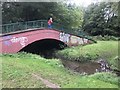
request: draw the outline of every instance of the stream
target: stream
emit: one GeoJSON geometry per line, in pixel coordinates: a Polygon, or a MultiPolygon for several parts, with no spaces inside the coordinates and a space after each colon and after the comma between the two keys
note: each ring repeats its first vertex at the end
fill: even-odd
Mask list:
{"type": "Polygon", "coordinates": [[[61,58],[57,56],[55,56],[55,50],[53,50],[49,51],[50,52],[46,51],[44,52],[44,56],[43,57],[47,59],[55,58],[59,58],[62,63],[64,67],[75,72],[77,72],[81,74],[93,74],[97,72],[111,72],[116,73],[119,77],[120,75],[120,71],[119,70],[115,70],[111,69],[109,65],[106,60],[102,59],[101,58],[95,61],[84,61],[86,62],[80,61],[82,62],[78,61],[72,60],[74,61],[70,60],[65,60],[65,59],[61,57],[61,58]]]}
{"type": "Polygon", "coordinates": [[[102,60],[100,60],[97,62],[89,62],[91,61],[87,62],[81,62],[75,61],[65,60],[61,60],[61,61],[65,68],[67,68],[76,72],[78,72],[84,74],[92,74],[96,72],[107,72],[111,71],[110,68],[106,62],[102,60]]]}

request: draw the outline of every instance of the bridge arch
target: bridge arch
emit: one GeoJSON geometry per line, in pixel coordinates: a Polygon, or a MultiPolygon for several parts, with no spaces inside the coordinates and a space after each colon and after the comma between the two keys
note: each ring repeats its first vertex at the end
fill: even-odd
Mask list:
{"type": "MultiPolygon", "coordinates": [[[[61,40],[60,39],[60,31],[58,31],[50,29],[33,29],[33,30],[22,32],[10,34],[6,36],[4,36],[0,39],[0,43],[2,43],[2,51],[0,52],[5,53],[15,53],[17,52],[26,50],[26,46],[27,48],[30,47],[32,45],[37,43],[37,45],[42,42],[45,41],[43,42],[48,41],[48,42],[52,41],[55,45],[55,41],[57,44],[65,45],[65,43],[61,40]]],[[[29,51],[28,48],[27,50],[29,51]]]]}
{"type": "Polygon", "coordinates": [[[50,38],[44,38],[46,39],[42,39],[31,43],[26,46],[19,51],[19,52],[23,51],[26,52],[40,55],[46,58],[50,58],[54,57],[55,51],[58,50],[64,49],[64,48],[68,46],[63,42],[59,40],[50,38]]]}

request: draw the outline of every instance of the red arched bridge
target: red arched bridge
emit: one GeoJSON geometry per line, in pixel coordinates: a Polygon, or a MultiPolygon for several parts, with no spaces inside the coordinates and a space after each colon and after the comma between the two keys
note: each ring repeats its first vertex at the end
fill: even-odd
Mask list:
{"type": "Polygon", "coordinates": [[[47,21],[43,20],[36,20],[38,21],[33,21],[23,22],[8,24],[1,25],[2,29],[2,33],[0,37],[0,45],[2,45],[2,50],[1,48],[0,53],[15,53],[23,50],[24,51],[30,50],[28,51],[33,52],[35,52],[34,53],[40,49],[44,51],[46,48],[48,49],[56,47],[56,48],[60,48],[64,46],[64,45],[69,46],[74,46],[82,44],[88,44],[94,42],[93,40],[85,36],[80,34],[78,35],[74,33],[71,33],[70,29],[66,29],[58,24],[54,23],[52,28],[47,28],[47,21]]]}

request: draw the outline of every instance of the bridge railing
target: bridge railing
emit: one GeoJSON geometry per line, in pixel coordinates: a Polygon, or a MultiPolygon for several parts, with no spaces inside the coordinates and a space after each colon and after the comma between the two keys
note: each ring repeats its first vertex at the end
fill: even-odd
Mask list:
{"type": "MultiPolygon", "coordinates": [[[[37,20],[35,21],[34,21],[20,22],[8,24],[5,24],[1,25],[2,29],[2,34],[9,33],[13,32],[20,31],[28,29],[39,28],[48,28],[47,20],[37,20]]],[[[52,29],[54,29],[66,32],[71,33],[73,33],[74,30],[68,29],[70,28],[67,28],[64,26],[54,22],[52,25],[52,29]]]]}
{"type": "MultiPolygon", "coordinates": [[[[20,22],[15,23],[7,24],[0,25],[1,28],[2,26],[2,34],[3,34],[19,31],[23,31],[27,29],[40,28],[45,29],[43,28],[48,28],[47,20],[36,20],[34,21],[20,22]]],[[[90,37],[83,32],[81,30],[78,34],[78,32],[74,32],[78,30],[73,30],[64,26],[54,22],[52,26],[52,29],[54,29],[68,33],[76,35],[83,37],[85,37],[92,40],[90,37]]]]}
{"type": "Polygon", "coordinates": [[[21,22],[13,23],[9,24],[5,24],[1,25],[2,27],[2,34],[13,32],[20,31],[33,28],[43,28],[47,27],[47,21],[45,20],[37,20],[35,21],[21,22]]]}

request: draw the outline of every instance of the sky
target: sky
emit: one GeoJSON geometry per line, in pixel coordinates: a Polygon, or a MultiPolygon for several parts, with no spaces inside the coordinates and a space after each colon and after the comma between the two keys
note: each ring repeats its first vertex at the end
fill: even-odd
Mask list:
{"type": "Polygon", "coordinates": [[[69,0],[70,3],[75,3],[77,5],[81,5],[85,7],[86,7],[92,3],[93,2],[94,3],[98,1],[99,0],[69,0]]]}
{"type": "Polygon", "coordinates": [[[92,3],[101,2],[119,2],[120,0],[69,0],[70,3],[75,3],[77,5],[81,5],[85,7],[86,7],[92,3]]]}

